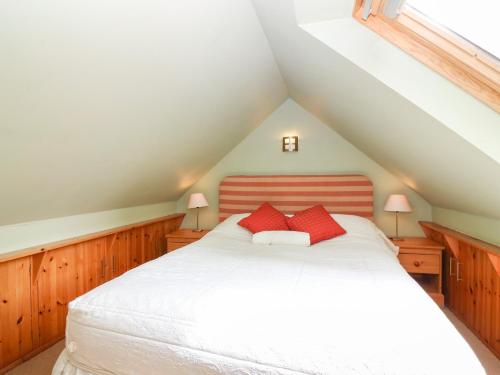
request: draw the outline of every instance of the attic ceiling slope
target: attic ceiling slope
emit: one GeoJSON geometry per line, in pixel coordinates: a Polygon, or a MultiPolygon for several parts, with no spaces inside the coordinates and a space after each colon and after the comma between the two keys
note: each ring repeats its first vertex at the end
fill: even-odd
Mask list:
{"type": "MultiPolygon", "coordinates": [[[[405,184],[418,192],[433,205],[493,218],[500,218],[500,200],[497,195],[500,188],[500,164],[477,147],[471,141],[431,115],[378,78],[298,26],[295,16],[294,1],[290,0],[273,1],[253,0],[259,17],[270,42],[291,97],[329,125],[373,159],[400,178],[405,184]]],[[[485,128],[477,127],[477,138],[498,146],[498,138],[494,138],[485,128]]],[[[449,98],[429,94],[434,87],[429,86],[427,93],[437,107],[449,98]]],[[[350,33],[344,33],[341,44],[356,43],[356,39],[350,33]]],[[[478,119],[470,114],[463,122],[469,124],[472,132],[478,119]]],[[[408,75],[406,85],[418,89],[418,82],[408,75]]],[[[376,42],[370,52],[376,54],[384,50],[376,42]]],[[[428,69],[431,80],[445,80],[428,69]]],[[[489,111],[483,118],[490,118],[491,109],[483,105],[485,111],[489,111]]],[[[461,114],[467,114],[467,110],[461,109],[461,114]]],[[[472,114],[479,108],[473,106],[472,114]]],[[[490,121],[489,126],[495,125],[495,121],[490,121]]]]}
{"type": "Polygon", "coordinates": [[[287,91],[259,21],[249,0],[177,1],[57,1],[47,2],[7,0],[0,5],[0,167],[2,174],[0,189],[0,225],[138,205],[176,199],[190,186],[286,99],[287,91]]]}
{"type": "Polygon", "coordinates": [[[308,33],[373,76],[424,111],[458,134],[493,159],[500,163],[500,148],[497,143],[500,138],[499,114],[483,102],[477,99],[471,94],[404,51],[356,20],[352,16],[354,0],[294,0],[296,23],[308,33]],[[475,119],[472,127],[470,119],[475,119]]]}

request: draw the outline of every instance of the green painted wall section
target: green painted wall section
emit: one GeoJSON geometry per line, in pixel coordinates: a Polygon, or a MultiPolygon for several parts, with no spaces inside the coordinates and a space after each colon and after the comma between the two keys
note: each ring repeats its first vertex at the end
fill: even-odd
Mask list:
{"type": "Polygon", "coordinates": [[[439,224],[458,231],[468,235],[496,245],[500,246],[500,220],[497,220],[469,214],[439,207],[433,207],[432,210],[433,221],[439,224]]]}
{"type": "MultiPolygon", "coordinates": [[[[227,175],[240,174],[272,174],[359,173],[370,177],[375,186],[375,220],[378,226],[390,235],[394,233],[394,216],[383,211],[383,206],[388,195],[392,193],[406,193],[414,209],[414,213],[401,215],[400,235],[423,235],[417,220],[431,220],[431,206],[415,192],[407,187],[399,180],[334,131],[293,101],[289,99],[221,160],[203,177],[189,189],[179,201],[177,207],[178,211],[186,211],[188,195],[194,192],[204,192],[211,206],[200,211],[200,220],[203,227],[210,228],[218,223],[218,186],[221,179],[227,175]],[[282,153],[281,148],[281,138],[286,135],[299,135],[299,153],[282,153]]],[[[190,227],[194,226],[194,216],[191,212],[185,219],[184,226],[190,227]]]]}
{"type": "Polygon", "coordinates": [[[176,202],[167,202],[156,204],[146,205],[79,215],[63,217],[45,220],[28,222],[12,225],[0,226],[0,254],[8,253],[14,251],[88,234],[110,229],[130,224],[148,220],[167,215],[176,212],[176,202]]]}

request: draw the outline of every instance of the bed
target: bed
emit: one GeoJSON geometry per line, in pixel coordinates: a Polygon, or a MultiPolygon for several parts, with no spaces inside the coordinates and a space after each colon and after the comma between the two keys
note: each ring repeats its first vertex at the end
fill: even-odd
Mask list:
{"type": "Polygon", "coordinates": [[[66,347],[54,367],[53,375],[130,375],[295,374],[484,374],[484,370],[471,349],[437,306],[399,264],[395,249],[370,220],[373,214],[373,188],[369,180],[362,176],[234,176],[222,180],[220,188],[220,224],[201,240],[136,268],[74,300],[70,305],[67,321],[66,347]],[[268,201],[289,214],[314,203],[324,203],[348,234],[309,247],[280,245],[262,246],[252,244],[250,233],[236,223],[263,200],[268,201]]]}

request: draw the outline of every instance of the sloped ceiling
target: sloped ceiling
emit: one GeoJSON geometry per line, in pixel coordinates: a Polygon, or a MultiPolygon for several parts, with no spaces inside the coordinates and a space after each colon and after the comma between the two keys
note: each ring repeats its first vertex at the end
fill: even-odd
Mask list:
{"type": "Polygon", "coordinates": [[[500,116],[446,80],[354,21],[350,16],[351,8],[346,6],[346,1],[306,0],[253,0],[256,9],[288,87],[290,96],[337,131],[373,159],[385,167],[434,205],[500,219],[500,157],[500,116]],[[325,15],[340,20],[330,23],[325,19],[325,15]],[[364,51],[356,50],[358,44],[366,44],[364,51]],[[385,60],[384,51],[395,60],[385,60]],[[397,67],[403,63],[406,73],[397,67]],[[303,20],[314,23],[298,25],[303,20]],[[371,45],[365,42],[370,38],[371,45]]]}
{"type": "Polygon", "coordinates": [[[57,0],[48,2],[7,0],[0,4],[0,204],[0,225],[177,199],[182,193],[287,98],[287,91],[251,2],[247,0],[175,1],[146,0],[142,1],[122,0],[57,0]]]}
{"type": "Polygon", "coordinates": [[[351,19],[352,0],[252,0],[228,0],[138,1],[56,0],[48,2],[7,0],[0,5],[0,204],[0,225],[171,200],[175,200],[286,99],[288,95],[422,195],[431,204],[493,218],[500,218],[500,120],[499,115],[351,19]]]}

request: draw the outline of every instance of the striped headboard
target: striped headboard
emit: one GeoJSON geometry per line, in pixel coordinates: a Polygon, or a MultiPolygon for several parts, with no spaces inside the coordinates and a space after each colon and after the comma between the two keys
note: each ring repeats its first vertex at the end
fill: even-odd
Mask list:
{"type": "Polygon", "coordinates": [[[219,218],[221,222],[232,214],[252,212],[264,202],[268,202],[284,213],[292,214],[317,204],[322,204],[331,213],[339,213],[355,215],[373,219],[373,185],[367,177],[360,175],[261,175],[257,176],[228,176],[221,181],[219,189],[219,218]]]}

